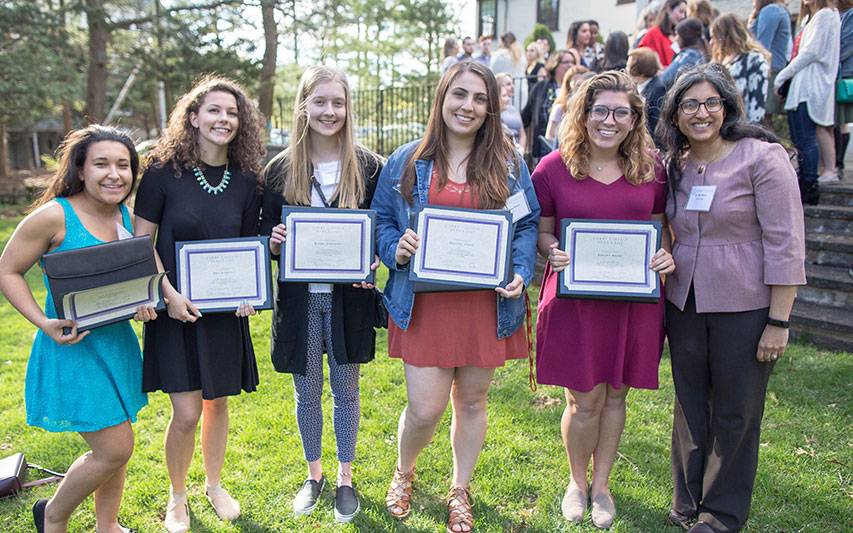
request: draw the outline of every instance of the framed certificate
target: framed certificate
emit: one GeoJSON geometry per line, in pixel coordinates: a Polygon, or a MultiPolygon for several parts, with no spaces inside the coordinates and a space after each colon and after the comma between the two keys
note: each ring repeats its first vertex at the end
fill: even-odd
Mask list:
{"type": "MultiPolygon", "coordinates": [[[[165,272],[100,287],[67,293],[62,296],[62,318],[71,319],[77,323],[78,333],[131,318],[135,315],[137,306],[150,306],[157,310],[165,309],[165,303],[162,296],[161,282],[165,272]]],[[[66,334],[71,331],[67,328],[66,334]]]]}
{"type": "Polygon", "coordinates": [[[507,284],[511,274],[512,213],[508,211],[467,209],[424,205],[415,209],[413,213],[415,231],[420,237],[419,248],[411,259],[410,273],[416,292],[437,292],[451,290],[469,290],[490,289],[507,284]]]}
{"type": "Polygon", "coordinates": [[[660,296],[660,279],[658,274],[649,268],[653,256],[660,247],[661,235],[661,222],[649,221],[562,219],[560,229],[560,248],[568,253],[570,262],[566,269],[559,273],[557,297],[656,303],[660,296]]]}
{"type": "Polygon", "coordinates": [[[178,291],[190,300],[201,312],[234,311],[245,301],[257,310],[272,309],[270,261],[268,243],[269,237],[247,237],[245,238],[176,242],[176,255],[178,291]]]}
{"type": "Polygon", "coordinates": [[[287,237],[282,246],[280,262],[280,281],[287,282],[353,283],[365,282],[374,283],[375,273],[370,267],[374,261],[375,249],[374,237],[376,213],[372,210],[359,210],[284,206],[282,210],[282,223],[287,227],[287,237]]]}

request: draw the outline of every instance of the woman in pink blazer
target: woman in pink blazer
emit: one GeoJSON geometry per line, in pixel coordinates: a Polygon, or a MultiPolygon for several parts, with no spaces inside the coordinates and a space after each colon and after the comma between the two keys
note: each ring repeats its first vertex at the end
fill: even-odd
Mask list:
{"type": "Polygon", "coordinates": [[[668,521],[696,533],[740,531],[748,516],[758,457],[760,427],[766,389],[775,361],[783,355],[788,339],[788,321],[797,286],[805,283],[803,213],[798,191],[797,176],[779,139],[760,127],[745,123],[737,90],[721,65],[709,64],[694,68],[680,77],[666,96],[657,130],[667,150],[668,191],[667,214],[674,234],[673,255],[678,268],[666,281],[666,320],[676,394],[671,456],[674,490],[668,521]]]}

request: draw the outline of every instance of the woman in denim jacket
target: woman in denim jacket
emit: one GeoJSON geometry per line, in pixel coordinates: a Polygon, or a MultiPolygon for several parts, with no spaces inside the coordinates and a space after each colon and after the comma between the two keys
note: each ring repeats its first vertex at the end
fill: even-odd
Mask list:
{"type": "Polygon", "coordinates": [[[384,299],[389,312],[389,356],[403,358],[407,382],[408,404],[399,421],[399,454],[393,479],[385,501],[391,514],[402,519],[411,512],[410,498],[417,456],[429,443],[450,399],[454,408],[451,432],[454,462],[452,486],[447,498],[450,514],[447,531],[470,531],[473,527],[469,482],[485,438],[487,393],[495,368],[503,365],[507,359],[524,358],[528,354],[523,325],[526,308],[523,288],[530,283],[534,272],[539,207],[526,166],[502,131],[497,83],[491,71],[479,62],[458,62],[447,71],[438,86],[425,138],[395,150],[381,174],[371,207],[377,211],[377,252],[390,271],[384,299]],[[408,223],[413,209],[424,204],[485,209],[504,209],[511,196],[524,197],[529,208],[514,212],[512,248],[513,280],[505,287],[482,291],[414,294],[409,276],[410,259],[417,253],[419,239],[408,223]]]}

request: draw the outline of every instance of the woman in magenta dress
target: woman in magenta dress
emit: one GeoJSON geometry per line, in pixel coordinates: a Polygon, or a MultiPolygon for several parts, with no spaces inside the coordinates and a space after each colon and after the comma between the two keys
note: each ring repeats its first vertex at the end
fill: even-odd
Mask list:
{"type": "MultiPolygon", "coordinates": [[[[657,370],[663,342],[663,301],[653,304],[556,298],[557,275],[571,261],[566,252],[558,249],[559,220],[567,218],[661,221],[664,225],[665,179],[660,161],[652,154],[653,145],[644,123],[644,105],[634,83],[622,72],[605,72],[584,83],[574,95],[558,133],[560,149],[543,158],[532,177],[541,209],[538,244],[539,253],[548,258],[539,301],[537,328],[537,382],[565,387],[567,406],[560,423],[572,476],[562,503],[563,516],[569,521],[582,522],[590,498],[592,502],[592,521],[597,527],[608,528],[614,520],[615,508],[608,481],[625,421],[625,400],[629,388],[657,389],[657,370]],[[594,461],[591,485],[587,483],[590,459],[594,461]]],[[[662,249],[655,254],[649,268],[666,275],[676,269],[669,251],[668,230],[663,230],[662,249]]]]}

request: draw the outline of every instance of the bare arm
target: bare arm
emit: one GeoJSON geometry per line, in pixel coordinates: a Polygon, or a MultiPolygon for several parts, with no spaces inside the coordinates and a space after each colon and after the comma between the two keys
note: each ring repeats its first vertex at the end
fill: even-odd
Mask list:
{"type": "Polygon", "coordinates": [[[0,256],[0,291],[23,316],[59,344],[73,344],[80,341],[88,332],[78,335],[74,321],[48,318],[35,300],[24,276],[29,269],[48,251],[58,246],[64,237],[64,219],[62,208],[57,205],[47,205],[26,217],[18,226],[0,256]],[[63,327],[72,327],[71,334],[65,335],[61,332],[63,327]]]}
{"type": "MultiPolygon", "coordinates": [[[[201,314],[191,301],[179,293],[171,284],[167,276],[163,276],[162,281],[163,294],[167,301],[167,309],[169,317],[186,322],[194,322],[201,314]]],[[[148,235],[154,244],[159,225],[137,216],[134,222],[134,236],[148,235]]],[[[155,247],[154,253],[157,264],[158,270],[164,273],[165,269],[155,247]]]]}
{"type": "Polygon", "coordinates": [[[662,274],[670,274],[674,272],[676,267],[671,252],[672,247],[671,234],[669,230],[667,220],[665,214],[651,214],[651,220],[661,222],[661,247],[653,257],[650,268],[655,271],[662,274]]]}
{"type": "MultiPolygon", "coordinates": [[[[766,362],[771,362],[782,356],[787,346],[789,334],[789,329],[774,326],[767,324],[760,339],[756,356],[759,361],[766,362]]],[[[797,291],[797,285],[772,285],[771,290],[771,297],[769,317],[779,320],[788,321],[797,291]]]]}
{"type": "Polygon", "coordinates": [[[558,249],[559,241],[554,234],[556,227],[556,217],[540,217],[539,224],[539,231],[537,241],[537,249],[540,255],[548,259],[554,272],[559,272],[565,269],[569,263],[569,258],[566,252],[558,249]]]}

